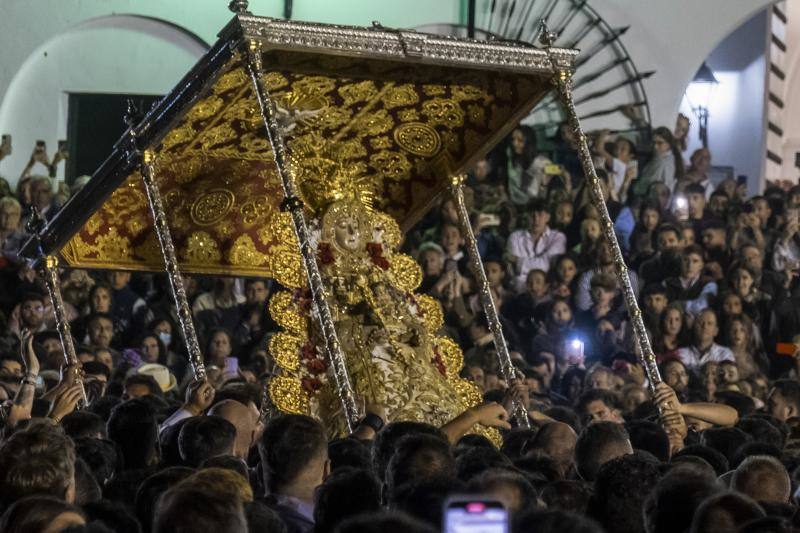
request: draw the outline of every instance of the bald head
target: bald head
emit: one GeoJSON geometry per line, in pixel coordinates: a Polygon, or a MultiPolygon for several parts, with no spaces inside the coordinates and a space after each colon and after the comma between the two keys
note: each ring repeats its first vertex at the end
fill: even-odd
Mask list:
{"type": "Polygon", "coordinates": [[[537,433],[532,442],[528,451],[538,450],[544,453],[558,463],[564,473],[573,462],[575,446],[577,441],[577,435],[573,429],[569,425],[562,422],[550,422],[542,427],[537,433]]]}
{"type": "Polygon", "coordinates": [[[220,402],[212,407],[208,414],[218,416],[226,420],[235,426],[236,430],[236,437],[234,445],[234,455],[246,460],[248,455],[249,450],[253,443],[255,438],[256,425],[258,420],[258,412],[254,405],[247,406],[235,400],[228,399],[220,402]]]}
{"type": "Polygon", "coordinates": [[[744,460],[734,472],[731,481],[731,488],[744,494],[758,501],[788,502],[791,489],[790,477],[786,469],[780,461],[772,456],[762,455],[758,456],[751,456],[744,460]]]}

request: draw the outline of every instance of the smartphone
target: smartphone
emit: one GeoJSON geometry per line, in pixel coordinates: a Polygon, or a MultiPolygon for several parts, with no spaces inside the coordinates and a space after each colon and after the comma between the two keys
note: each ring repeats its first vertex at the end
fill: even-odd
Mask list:
{"type": "Polygon", "coordinates": [[[584,361],[584,352],[585,344],[581,339],[574,338],[566,340],[565,351],[565,357],[568,363],[568,364],[578,366],[582,365],[584,361]]]}
{"type": "Polygon", "coordinates": [[[472,496],[452,496],[445,503],[443,533],[507,533],[509,529],[509,514],[501,502],[491,497],[472,496]]]}
{"type": "Polygon", "coordinates": [[[59,140],[58,143],[58,152],[63,152],[66,150],[67,146],[67,141],[65,140],[59,140]]]}
{"type": "Polygon", "coordinates": [[[562,166],[557,164],[549,164],[544,167],[544,173],[548,175],[561,175],[563,172],[562,166]]]}
{"type": "Polygon", "coordinates": [[[675,213],[679,221],[684,221],[688,220],[689,216],[688,206],[688,202],[687,198],[683,195],[676,195],[675,200],[675,213]]]}
{"type": "Polygon", "coordinates": [[[741,186],[742,185],[747,185],[748,177],[745,175],[738,175],[737,178],[737,185],[741,186]]]}
{"type": "Polygon", "coordinates": [[[239,363],[238,358],[234,357],[227,357],[225,361],[225,366],[223,374],[226,375],[235,375],[238,373],[239,363]]]}
{"type": "Polygon", "coordinates": [[[458,262],[452,259],[448,259],[445,263],[445,271],[448,272],[456,271],[458,267],[458,262]]]}

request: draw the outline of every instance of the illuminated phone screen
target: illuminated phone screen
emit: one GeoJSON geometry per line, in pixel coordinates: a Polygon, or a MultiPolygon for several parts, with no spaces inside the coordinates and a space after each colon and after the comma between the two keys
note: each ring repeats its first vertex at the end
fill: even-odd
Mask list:
{"type": "Polygon", "coordinates": [[[508,513],[504,508],[495,502],[491,503],[476,501],[464,502],[450,504],[446,509],[444,533],[508,533],[508,513]]]}

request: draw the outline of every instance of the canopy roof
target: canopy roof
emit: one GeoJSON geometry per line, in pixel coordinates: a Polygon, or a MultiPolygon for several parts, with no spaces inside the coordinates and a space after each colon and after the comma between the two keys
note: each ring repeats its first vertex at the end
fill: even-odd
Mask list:
{"type": "MultiPolygon", "coordinates": [[[[317,214],[345,187],[356,187],[375,207],[393,216],[404,230],[410,227],[449,184],[451,175],[463,172],[511,130],[551,88],[552,67],[547,52],[519,43],[478,41],[389,29],[333,26],[237,15],[219,35],[219,40],[182,81],[126,133],[86,186],[65,205],[40,235],[44,254],[59,253],[68,267],[163,271],[163,265],[139,169],[142,149],[153,150],[156,162],[156,181],[161,191],[181,268],[183,272],[272,277],[287,253],[297,254],[288,221],[278,212],[283,193],[242,49],[253,40],[261,46],[264,83],[277,104],[292,171],[310,215],[317,214]]],[[[558,68],[571,69],[577,50],[552,49],[558,68]]],[[[31,240],[22,252],[26,257],[37,258],[36,244],[31,240]]]]}

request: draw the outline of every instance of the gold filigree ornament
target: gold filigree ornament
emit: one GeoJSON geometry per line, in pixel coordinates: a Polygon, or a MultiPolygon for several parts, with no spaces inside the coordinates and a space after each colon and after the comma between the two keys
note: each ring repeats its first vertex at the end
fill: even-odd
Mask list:
{"type": "Polygon", "coordinates": [[[97,258],[105,262],[129,262],[133,257],[129,239],[118,234],[115,227],[110,227],[107,233],[97,237],[95,245],[87,247],[97,254],[97,258]]]}
{"type": "Polygon", "coordinates": [[[444,314],[441,305],[438,300],[428,295],[415,295],[418,312],[422,321],[430,332],[435,332],[441,329],[444,324],[444,314]]]}
{"type": "Polygon", "coordinates": [[[309,398],[302,388],[301,382],[298,377],[284,375],[275,377],[270,381],[269,390],[271,400],[280,411],[291,414],[307,414],[309,410],[309,398]]]}
{"type": "Polygon", "coordinates": [[[325,207],[348,196],[353,196],[364,192],[364,178],[361,174],[361,167],[353,164],[342,159],[338,144],[329,141],[318,135],[309,135],[296,139],[291,144],[290,166],[299,187],[300,195],[305,203],[318,215],[325,207]]]}
{"type": "Polygon", "coordinates": [[[191,142],[196,137],[197,133],[190,124],[185,124],[170,131],[166,136],[162,142],[162,150],[169,150],[175,146],[191,142]]]}
{"type": "Polygon", "coordinates": [[[418,263],[411,257],[405,254],[394,254],[391,259],[389,272],[395,286],[399,289],[406,292],[413,292],[421,284],[423,276],[422,271],[418,263]]]}
{"type": "Polygon", "coordinates": [[[244,234],[238,237],[230,248],[227,253],[227,260],[232,265],[246,267],[255,267],[262,266],[266,263],[267,259],[266,255],[258,251],[250,235],[244,234]]]}
{"type": "Polygon", "coordinates": [[[383,244],[387,250],[394,250],[400,245],[402,238],[402,232],[396,220],[390,215],[381,211],[376,211],[372,213],[372,221],[375,241],[383,244]]]}
{"type": "Polygon", "coordinates": [[[222,75],[213,86],[213,93],[218,94],[243,86],[249,82],[249,77],[240,66],[234,69],[222,75]]]}
{"type": "Polygon", "coordinates": [[[435,350],[440,357],[445,368],[446,376],[449,380],[454,380],[459,379],[459,375],[464,363],[463,352],[456,342],[447,337],[441,336],[435,336],[434,341],[435,350]]]}
{"type": "Polygon", "coordinates": [[[333,78],[325,76],[306,76],[292,83],[292,90],[299,93],[314,94],[318,94],[323,95],[328,93],[336,87],[337,81],[333,78]]]}
{"type": "Polygon", "coordinates": [[[277,324],[285,330],[303,337],[307,334],[309,323],[308,318],[302,314],[300,310],[296,304],[290,291],[280,291],[273,295],[268,304],[270,316],[275,320],[277,324]]]}
{"type": "Polygon", "coordinates": [[[345,106],[349,107],[357,103],[369,101],[377,95],[378,91],[373,81],[369,80],[359,82],[345,85],[339,88],[338,92],[343,99],[343,102],[345,106]]]}
{"type": "Polygon", "coordinates": [[[411,165],[404,154],[385,150],[371,156],[369,162],[379,176],[394,180],[402,180],[408,177],[411,169],[411,165]]]}
{"type": "Polygon", "coordinates": [[[388,131],[392,128],[394,121],[388,113],[386,109],[379,109],[374,112],[365,114],[360,117],[353,128],[360,134],[368,136],[374,136],[379,135],[388,131]]]}
{"type": "Polygon", "coordinates": [[[217,243],[211,235],[204,231],[195,231],[189,236],[181,253],[182,258],[194,265],[205,265],[216,264],[221,260],[222,256],[217,243]]]}
{"type": "Polygon", "coordinates": [[[272,275],[278,282],[287,287],[292,288],[300,288],[306,285],[307,282],[301,254],[298,247],[292,247],[284,245],[276,245],[270,251],[269,264],[272,275]]]}
{"type": "Polygon", "coordinates": [[[207,226],[215,224],[224,218],[234,205],[235,201],[235,196],[233,192],[227,189],[221,188],[216,188],[205,192],[196,198],[192,204],[190,210],[190,216],[193,222],[200,226],[207,226]]]}
{"type": "Polygon", "coordinates": [[[186,115],[186,119],[192,122],[205,120],[217,114],[224,105],[224,100],[215,95],[210,96],[201,100],[194,105],[186,115]]]}
{"type": "Polygon", "coordinates": [[[398,107],[407,106],[415,104],[419,101],[419,97],[412,84],[403,84],[389,89],[382,98],[385,109],[392,109],[398,107]]]}
{"type": "Polygon", "coordinates": [[[270,338],[269,345],[269,353],[276,363],[283,369],[290,372],[294,372],[298,370],[300,365],[300,349],[304,339],[286,331],[282,331],[275,334],[270,338]]]}
{"type": "Polygon", "coordinates": [[[262,75],[262,81],[266,87],[270,91],[274,91],[282,88],[288,85],[288,81],[285,76],[278,72],[268,72],[262,75]]]}
{"type": "Polygon", "coordinates": [[[436,98],[423,103],[422,110],[423,115],[427,116],[430,123],[443,125],[451,129],[457,128],[463,125],[464,116],[460,106],[451,99],[436,98]]]}
{"type": "Polygon", "coordinates": [[[403,149],[415,155],[426,157],[430,157],[436,154],[441,148],[441,140],[437,131],[429,125],[418,122],[402,123],[394,129],[393,135],[396,142],[403,149]]]}

